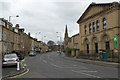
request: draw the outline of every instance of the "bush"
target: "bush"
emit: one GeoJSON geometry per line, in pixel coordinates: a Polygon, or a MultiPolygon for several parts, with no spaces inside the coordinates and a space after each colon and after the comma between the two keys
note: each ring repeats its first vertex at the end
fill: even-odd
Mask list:
{"type": "Polygon", "coordinates": [[[66,48],[65,51],[66,56],[71,56],[72,49],[70,48],[66,48]]]}

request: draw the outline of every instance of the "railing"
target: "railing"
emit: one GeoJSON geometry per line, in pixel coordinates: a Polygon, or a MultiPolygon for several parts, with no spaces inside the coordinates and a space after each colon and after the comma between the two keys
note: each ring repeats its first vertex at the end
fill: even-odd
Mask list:
{"type": "MultiPolygon", "coordinates": [[[[74,49],[74,53],[75,55],[73,57],[81,58],[85,59],[96,60],[102,61],[101,60],[105,61],[114,62],[120,62],[120,52],[115,52],[112,50],[108,50],[104,51],[106,52],[106,55],[104,55],[104,54],[103,52],[101,56],[100,56],[99,50],[97,54],[95,50],[90,50],[89,53],[87,53],[88,51],[87,50],[83,51],[79,51],[78,49],[78,55],[76,55],[76,49],[75,51],[74,49]]],[[[68,52],[67,50],[66,55],[67,56],[71,56],[71,52],[68,52]]]]}

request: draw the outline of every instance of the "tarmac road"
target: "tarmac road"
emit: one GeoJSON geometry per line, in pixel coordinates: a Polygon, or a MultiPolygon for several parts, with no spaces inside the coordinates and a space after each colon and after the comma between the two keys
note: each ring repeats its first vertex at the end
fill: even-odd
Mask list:
{"type": "Polygon", "coordinates": [[[60,56],[58,53],[54,52],[49,52],[51,53],[44,53],[46,54],[39,55],[32,57],[27,57],[26,61],[25,61],[27,64],[28,69],[29,67],[29,72],[21,76],[16,77],[18,78],[118,78],[118,68],[108,67],[102,66],[91,64],[84,63],[75,61],[68,59],[66,59],[60,56]]]}

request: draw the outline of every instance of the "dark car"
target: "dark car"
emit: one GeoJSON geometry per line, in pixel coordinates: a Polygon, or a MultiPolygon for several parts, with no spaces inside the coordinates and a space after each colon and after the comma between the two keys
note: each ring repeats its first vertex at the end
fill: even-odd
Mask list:
{"type": "Polygon", "coordinates": [[[24,51],[20,50],[14,50],[10,53],[16,53],[19,58],[19,60],[23,60],[24,58],[24,51]]]}

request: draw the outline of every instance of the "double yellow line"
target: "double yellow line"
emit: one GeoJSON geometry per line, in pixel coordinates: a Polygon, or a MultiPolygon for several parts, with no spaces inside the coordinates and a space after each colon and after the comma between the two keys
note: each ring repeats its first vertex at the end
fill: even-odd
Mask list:
{"type": "Polygon", "coordinates": [[[8,79],[13,78],[15,78],[23,75],[29,72],[29,69],[27,67],[27,71],[23,73],[12,77],[8,77],[8,79]]]}
{"type": "MultiPolygon", "coordinates": [[[[12,77],[8,77],[8,79],[13,78],[15,78],[23,75],[29,72],[29,71],[28,67],[26,72],[25,72],[12,77]]],[[[22,61],[24,62],[26,60],[25,57],[22,61]]]]}

